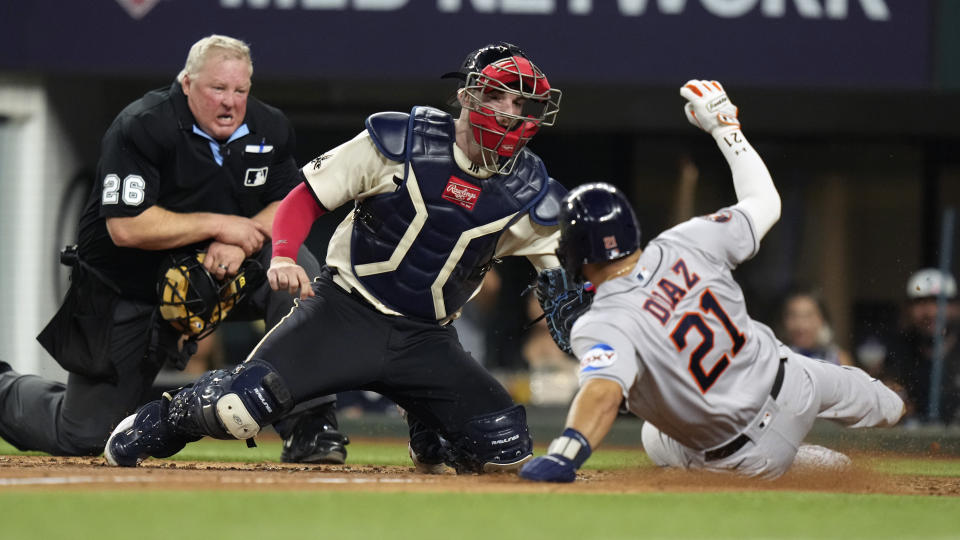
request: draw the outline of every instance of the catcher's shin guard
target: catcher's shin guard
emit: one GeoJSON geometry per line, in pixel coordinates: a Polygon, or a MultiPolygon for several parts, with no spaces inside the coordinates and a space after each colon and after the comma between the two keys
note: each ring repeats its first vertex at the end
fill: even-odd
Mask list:
{"type": "Polygon", "coordinates": [[[476,417],[467,422],[462,432],[453,444],[453,449],[457,454],[455,466],[458,473],[474,473],[509,472],[517,469],[532,457],[532,442],[526,420],[525,409],[518,404],[507,409],[476,417]]]}
{"type": "Polygon", "coordinates": [[[168,421],[178,434],[195,437],[210,436],[220,439],[249,439],[257,435],[261,428],[274,422],[292,409],[293,401],[286,385],[271,365],[261,361],[253,360],[239,365],[231,370],[218,370],[209,372],[196,381],[192,387],[184,389],[174,396],[169,406],[168,421]]]}
{"type": "Polygon", "coordinates": [[[169,396],[165,395],[163,399],[150,402],[143,406],[135,413],[127,417],[113,430],[104,448],[104,455],[109,465],[135,468],[145,457],[168,457],[177,453],[188,443],[198,439],[177,435],[167,422],[169,401],[169,396]]]}

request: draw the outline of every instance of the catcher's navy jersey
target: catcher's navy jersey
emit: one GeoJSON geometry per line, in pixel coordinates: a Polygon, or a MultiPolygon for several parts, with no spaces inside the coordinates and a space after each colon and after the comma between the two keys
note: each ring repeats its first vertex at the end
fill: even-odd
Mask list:
{"type": "Polygon", "coordinates": [[[478,289],[484,272],[493,259],[509,255],[526,255],[538,269],[559,265],[554,254],[559,233],[554,223],[538,223],[532,210],[552,186],[541,161],[527,149],[511,175],[490,175],[472,164],[454,143],[453,122],[449,115],[433,108],[415,107],[407,136],[395,154],[369,130],[313,161],[302,170],[314,194],[322,205],[330,210],[352,199],[357,202],[355,210],[341,223],[330,242],[327,264],[338,270],[337,280],[348,289],[356,289],[383,312],[433,320],[451,319],[478,289]]]}
{"type": "Polygon", "coordinates": [[[597,376],[620,382],[630,411],[654,424],[669,436],[692,448],[709,448],[732,438],[753,418],[768,395],[779,364],[778,342],[769,328],[751,319],[744,306],[742,291],[730,272],[737,264],[754,255],[759,245],[749,216],[734,205],[710,216],[695,218],[666,231],[649,243],[631,273],[600,284],[591,309],[574,324],[571,345],[580,361],[581,382],[597,376]]]}

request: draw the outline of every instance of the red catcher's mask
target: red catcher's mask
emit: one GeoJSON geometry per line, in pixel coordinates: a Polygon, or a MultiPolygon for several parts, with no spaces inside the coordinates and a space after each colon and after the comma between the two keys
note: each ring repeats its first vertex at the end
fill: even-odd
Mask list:
{"type": "Polygon", "coordinates": [[[520,56],[512,56],[491,63],[478,72],[468,73],[464,90],[467,94],[466,108],[470,111],[469,120],[476,141],[483,149],[483,167],[491,172],[505,174],[511,171],[521,150],[542,126],[552,126],[559,110],[560,90],[551,88],[546,76],[527,58],[520,56]],[[495,91],[524,98],[524,103],[520,114],[497,110],[484,104],[483,96],[495,91]]]}

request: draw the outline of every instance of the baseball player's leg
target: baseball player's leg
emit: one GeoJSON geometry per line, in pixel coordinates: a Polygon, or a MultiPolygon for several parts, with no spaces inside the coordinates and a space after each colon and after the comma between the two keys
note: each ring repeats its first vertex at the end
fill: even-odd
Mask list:
{"type": "Polygon", "coordinates": [[[641,438],[644,450],[653,463],[661,467],[690,468],[696,460],[696,452],[688,448],[665,434],[649,422],[644,422],[641,431],[641,438]]]}
{"type": "Polygon", "coordinates": [[[744,476],[772,479],[779,477],[790,468],[797,446],[772,428],[733,453],[717,459],[706,459],[706,452],[691,449],[665,434],[649,422],[645,422],[641,431],[641,439],[646,452],[653,463],[659,466],[695,470],[704,470],[714,472],[733,473],[744,476]]]}
{"type": "Polygon", "coordinates": [[[346,447],[349,443],[349,438],[340,432],[336,415],[336,405],[335,396],[324,396],[299,405],[288,416],[272,425],[284,441],[282,446],[281,461],[289,463],[310,463],[341,464],[345,462],[347,455],[346,447]]]}
{"type": "Polygon", "coordinates": [[[361,387],[382,371],[383,345],[387,336],[382,317],[364,306],[326,279],[313,284],[316,296],[301,301],[279,324],[272,328],[244,362],[233,369],[207,373],[191,387],[175,395],[166,408],[163,402],[149,404],[120,424],[126,429],[115,430],[107,444],[108,462],[124,466],[135,466],[144,456],[164,457],[188,440],[203,436],[245,439],[255,436],[263,426],[276,422],[292,410],[295,404],[345,389],[361,387]]]}
{"type": "Polygon", "coordinates": [[[507,391],[461,347],[454,328],[406,321],[395,328],[401,336],[395,355],[388,359],[382,393],[396,402],[429,429],[437,431],[449,444],[456,457],[454,464],[459,471],[486,472],[515,469],[532,456],[532,445],[523,408],[514,404],[507,391]]]}
{"type": "Polygon", "coordinates": [[[232,369],[207,372],[191,386],[180,391],[174,395],[166,394],[159,400],[151,401],[123,420],[110,435],[104,448],[104,456],[110,465],[134,467],[145,457],[168,457],[180,451],[186,444],[207,435],[222,439],[248,439],[257,435],[261,427],[274,421],[294,407],[289,392],[282,379],[270,365],[260,361],[248,361],[232,369]]]}
{"type": "Polygon", "coordinates": [[[100,453],[110,431],[125,416],[135,409],[149,390],[160,368],[159,362],[145,359],[152,306],[120,300],[117,304],[109,351],[110,357],[116,369],[117,380],[96,379],[71,373],[66,384],[48,380],[34,375],[22,375],[9,371],[0,375],[0,435],[22,450],[38,450],[57,455],[96,455],[100,453]]]}
{"type": "MultiPolygon", "coordinates": [[[[350,440],[338,431],[338,423],[336,417],[336,395],[326,395],[299,404],[287,417],[275,423],[274,427],[284,441],[281,456],[281,461],[300,463],[345,463],[347,452],[345,447],[350,440]]],[[[264,319],[266,328],[273,328],[294,306],[294,297],[284,290],[272,291],[265,283],[239,307],[238,317],[249,319],[264,319]]],[[[312,278],[321,274],[321,265],[305,246],[301,246],[296,260],[312,278]]],[[[264,268],[269,268],[271,245],[267,243],[258,255],[258,259],[264,268]]]]}
{"type": "Polygon", "coordinates": [[[407,411],[403,413],[408,423],[409,435],[408,453],[414,465],[416,472],[423,474],[441,474],[445,472],[447,463],[455,463],[455,456],[449,443],[434,429],[429,428],[426,424],[407,411]]]}
{"type": "Polygon", "coordinates": [[[849,427],[883,427],[895,425],[904,413],[904,404],[901,398],[888,387],[859,368],[848,366],[839,366],[798,355],[793,355],[789,362],[798,362],[811,377],[819,402],[817,417],[833,420],[849,427]]]}

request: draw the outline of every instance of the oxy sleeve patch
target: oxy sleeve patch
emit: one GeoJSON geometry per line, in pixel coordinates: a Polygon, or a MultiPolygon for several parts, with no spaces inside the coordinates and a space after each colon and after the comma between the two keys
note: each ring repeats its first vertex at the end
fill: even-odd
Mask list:
{"type": "Polygon", "coordinates": [[[588,350],[582,357],[580,361],[580,372],[586,372],[595,371],[613,365],[617,359],[616,351],[609,345],[600,343],[588,350]]]}

